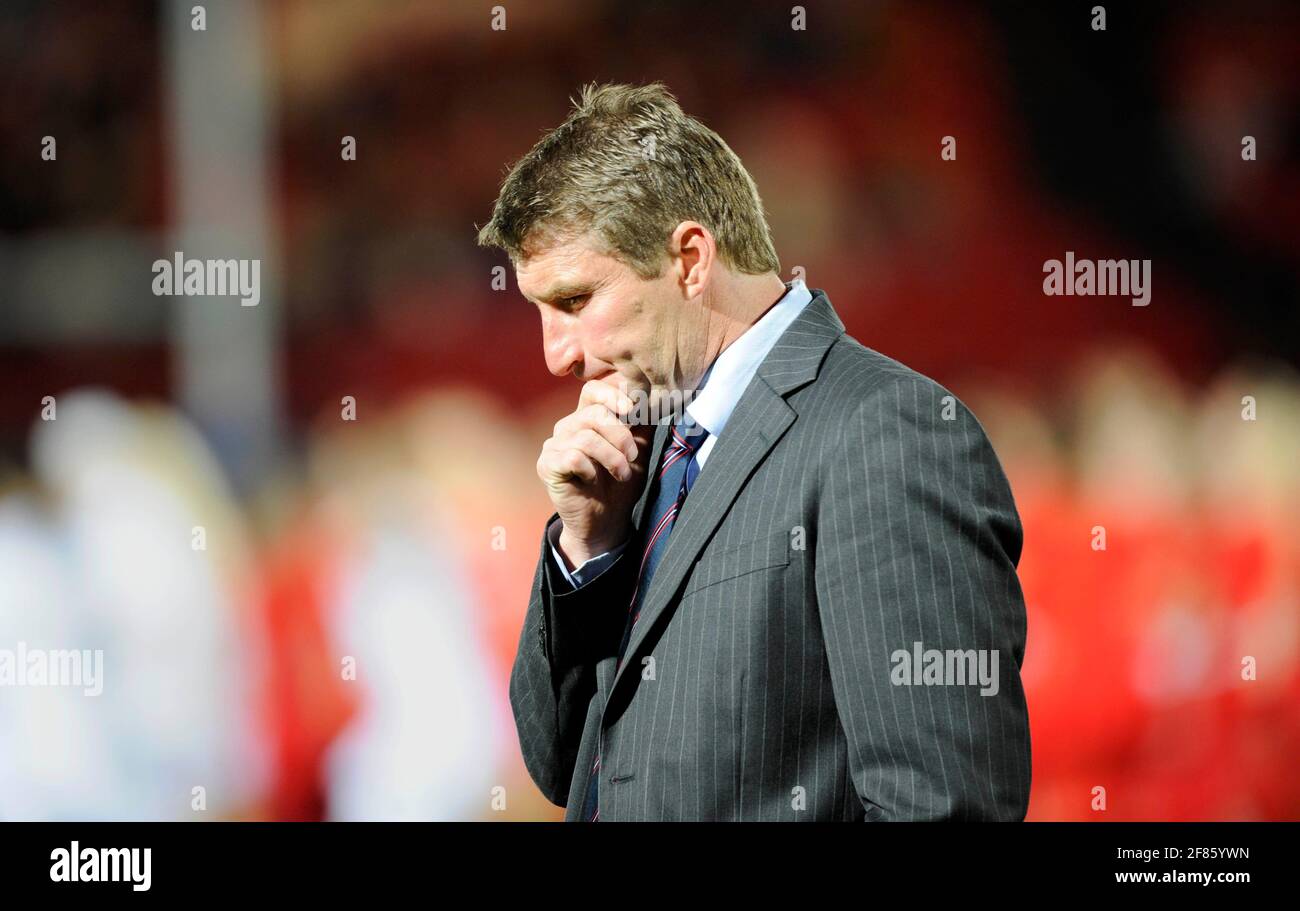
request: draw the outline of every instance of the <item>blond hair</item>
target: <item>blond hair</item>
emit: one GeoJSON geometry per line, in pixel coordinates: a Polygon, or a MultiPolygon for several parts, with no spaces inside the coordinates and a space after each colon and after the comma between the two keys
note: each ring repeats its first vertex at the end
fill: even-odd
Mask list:
{"type": "Polygon", "coordinates": [[[642,86],[615,84],[585,86],[565,121],[547,134],[511,168],[501,187],[490,221],[478,233],[478,244],[505,249],[513,262],[529,258],[551,243],[571,240],[593,231],[608,253],[620,259],[646,280],[661,274],[671,232],[684,220],[698,221],[713,233],[720,259],[734,270],[748,274],[779,272],[779,263],[756,186],[738,157],[714,131],[684,113],[664,84],[657,82],[642,86]]]}

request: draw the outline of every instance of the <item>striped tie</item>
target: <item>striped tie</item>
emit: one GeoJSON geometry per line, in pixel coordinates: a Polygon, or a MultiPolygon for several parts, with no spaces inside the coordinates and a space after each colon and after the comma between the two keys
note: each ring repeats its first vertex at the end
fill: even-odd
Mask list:
{"type": "MultiPolygon", "coordinates": [[[[646,534],[637,582],[629,608],[628,618],[619,648],[616,672],[630,640],[631,634],[640,612],[644,595],[649,589],[652,577],[666,550],[668,538],[686,496],[700,470],[695,454],[708,435],[708,431],[693,421],[687,413],[674,426],[659,469],[651,496],[652,509],[644,526],[646,534]]],[[[598,786],[601,757],[598,752],[593,768],[581,818],[588,821],[599,821],[598,786]]]]}

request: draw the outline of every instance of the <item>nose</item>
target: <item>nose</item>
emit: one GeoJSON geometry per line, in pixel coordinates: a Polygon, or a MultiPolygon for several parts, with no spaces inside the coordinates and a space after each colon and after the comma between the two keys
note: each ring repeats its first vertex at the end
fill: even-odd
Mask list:
{"type": "Polygon", "coordinates": [[[578,339],[574,317],[569,314],[547,310],[542,316],[544,354],[548,369],[553,374],[560,377],[572,372],[580,378],[584,358],[583,350],[578,339]]]}

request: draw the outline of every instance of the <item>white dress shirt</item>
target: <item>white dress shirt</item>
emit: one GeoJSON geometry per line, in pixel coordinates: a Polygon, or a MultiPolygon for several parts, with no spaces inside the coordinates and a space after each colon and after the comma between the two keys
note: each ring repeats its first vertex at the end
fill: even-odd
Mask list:
{"type": "MultiPolygon", "coordinates": [[[[707,375],[707,380],[685,409],[692,420],[708,431],[708,436],[693,457],[702,471],[712,450],[759,366],[780,338],[813,298],[801,279],[787,284],[787,291],[779,301],[717,357],[707,375]]],[[[561,524],[556,522],[549,537],[554,558],[567,582],[577,587],[594,578],[619,555],[626,544],[591,558],[572,571],[568,569],[557,547],[561,524]]]]}

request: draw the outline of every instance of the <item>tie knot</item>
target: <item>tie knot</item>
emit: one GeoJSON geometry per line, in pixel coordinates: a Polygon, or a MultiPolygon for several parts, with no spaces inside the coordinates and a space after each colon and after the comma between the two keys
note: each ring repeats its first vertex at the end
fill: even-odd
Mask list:
{"type": "Polygon", "coordinates": [[[688,414],[683,414],[682,418],[674,424],[672,431],[672,443],[673,447],[695,452],[708,436],[708,430],[692,420],[688,414]]]}

